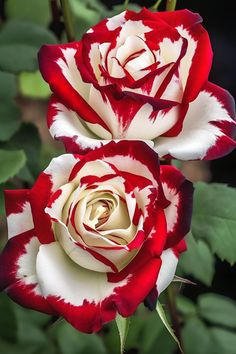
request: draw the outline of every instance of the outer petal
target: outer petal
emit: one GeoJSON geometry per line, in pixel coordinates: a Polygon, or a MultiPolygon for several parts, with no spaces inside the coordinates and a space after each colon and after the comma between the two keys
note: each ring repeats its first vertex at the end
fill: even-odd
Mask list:
{"type": "Polygon", "coordinates": [[[30,192],[29,190],[5,190],[5,202],[7,219],[8,229],[8,238],[10,238],[28,231],[34,228],[31,209],[30,200],[29,196],[30,192]]]}
{"type": "Polygon", "coordinates": [[[54,96],[53,96],[49,104],[48,116],[48,124],[49,130],[53,138],[57,140],[61,140],[65,146],[67,151],[72,152],[81,153],[85,153],[90,150],[101,147],[103,145],[109,142],[109,140],[101,140],[94,134],[89,129],[84,122],[82,122],[78,116],[75,111],[69,109],[63,104],[54,96]]]}
{"type": "Polygon", "coordinates": [[[159,184],[159,163],[158,156],[148,145],[143,142],[133,140],[131,144],[128,140],[123,140],[118,142],[114,142],[114,141],[100,149],[95,150],[91,152],[84,156],[83,160],[78,164],[75,167],[72,171],[70,176],[70,180],[74,179],[79,172],[86,163],[90,163],[98,159],[103,160],[113,165],[119,170],[123,172],[131,172],[135,175],[142,176],[148,179],[153,183],[155,187],[159,184]]]}
{"type": "Polygon", "coordinates": [[[119,273],[120,279],[115,279],[115,276],[109,279],[106,274],[98,273],[84,269],[75,264],[65,254],[58,243],[56,242],[49,245],[42,245],[37,260],[37,272],[44,295],[53,308],[61,314],[75,327],[81,331],[89,333],[99,330],[104,323],[110,321],[115,317],[118,310],[123,316],[127,316],[131,315],[153,286],[159,269],[160,260],[153,260],[147,264],[142,263],[142,267],[134,273],[130,272],[126,275],[123,272],[119,273]],[[146,278],[143,277],[146,273],[146,278]]]}
{"type": "Polygon", "coordinates": [[[30,308],[50,314],[55,314],[55,311],[52,310],[42,295],[36,274],[36,259],[40,244],[38,240],[34,235],[34,231],[32,230],[15,237],[9,240],[5,248],[0,256],[0,290],[6,290],[9,296],[15,301],[21,305],[30,308]]]}
{"type": "Polygon", "coordinates": [[[161,137],[156,139],[155,144],[155,149],[161,157],[167,155],[182,160],[189,160],[204,159],[208,160],[222,157],[234,149],[236,145],[232,138],[235,130],[235,116],[234,103],[233,99],[229,93],[223,89],[215,85],[208,83],[195,100],[191,102],[183,122],[182,130],[177,136],[171,137],[161,137]]]}
{"type": "Polygon", "coordinates": [[[193,195],[193,187],[192,183],[185,179],[181,172],[173,166],[163,165],[160,170],[161,172],[160,177],[166,199],[170,201],[170,203],[167,208],[164,209],[165,214],[167,223],[167,241],[165,247],[166,249],[172,247],[176,246],[185,236],[189,232],[191,220],[192,211],[193,195]]]}
{"type": "Polygon", "coordinates": [[[75,111],[87,121],[93,123],[97,123],[107,129],[106,125],[92,108],[87,103],[91,85],[83,82],[79,71],[77,68],[75,60],[75,55],[80,45],[80,42],[76,42],[58,46],[59,45],[46,45],[42,47],[39,53],[39,63],[42,74],[46,82],[48,82],[52,90],[66,105],[67,106],[75,111]]]}
{"type": "Polygon", "coordinates": [[[172,249],[166,249],[162,254],[161,258],[162,262],[159,274],[157,280],[156,284],[156,288],[158,295],[159,296],[161,292],[163,292],[173,280],[178,262],[178,258],[176,254],[174,253],[172,249]]]}
{"type": "MultiPolygon", "coordinates": [[[[154,17],[161,19],[170,25],[170,26],[177,27],[182,25],[185,28],[189,28],[190,26],[198,24],[202,22],[202,18],[201,17],[198,13],[194,13],[186,9],[182,10],[178,10],[174,12],[170,11],[158,12],[153,14],[154,17]]],[[[149,11],[145,9],[145,13],[149,11]]]]}
{"type": "Polygon", "coordinates": [[[54,241],[54,235],[52,229],[52,225],[51,221],[49,217],[44,211],[47,205],[51,195],[62,185],[66,183],[73,167],[75,163],[79,161],[79,156],[77,155],[65,154],[53,159],[47,168],[40,175],[30,193],[30,198],[35,228],[38,237],[41,243],[49,243],[54,241]]]}

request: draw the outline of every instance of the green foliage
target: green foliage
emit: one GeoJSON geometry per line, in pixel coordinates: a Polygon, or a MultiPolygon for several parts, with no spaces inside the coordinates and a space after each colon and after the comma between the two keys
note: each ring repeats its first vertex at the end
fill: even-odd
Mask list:
{"type": "Polygon", "coordinates": [[[50,11],[50,4],[48,0],[33,1],[31,0],[7,0],[6,3],[6,14],[8,18],[10,18],[25,21],[29,21],[40,25],[44,25],[46,26],[49,24],[51,16],[50,11]]]}
{"type": "Polygon", "coordinates": [[[192,232],[194,237],[198,240],[202,240],[208,244],[211,251],[215,253],[221,260],[227,260],[232,266],[236,260],[236,202],[235,204],[236,196],[236,189],[220,184],[215,184],[197,183],[195,188],[194,203],[192,223],[192,232]]]}
{"type": "Polygon", "coordinates": [[[182,296],[178,298],[178,302],[177,303],[179,311],[183,317],[184,324],[182,332],[184,347],[184,352],[187,354],[231,354],[235,353],[235,344],[236,336],[235,332],[236,328],[236,302],[226,297],[212,293],[208,293],[199,296],[196,304],[193,303],[188,299],[182,296]]]}
{"type": "Polygon", "coordinates": [[[171,336],[178,345],[182,353],[182,349],[179,341],[175,334],[173,329],[167,318],[166,314],[160,302],[158,301],[157,300],[156,310],[162,322],[171,336]]]}
{"type": "Polygon", "coordinates": [[[23,123],[20,129],[16,133],[8,142],[5,146],[8,150],[23,149],[25,153],[27,159],[25,167],[22,173],[21,169],[21,178],[28,182],[33,183],[35,178],[37,177],[40,172],[40,168],[39,163],[40,157],[41,141],[38,130],[34,124],[28,123],[23,123]]]}
{"type": "Polygon", "coordinates": [[[1,82],[0,89],[0,102],[3,100],[10,100],[17,95],[17,90],[15,77],[13,74],[2,72],[0,72],[0,84],[1,82]]]}
{"type": "Polygon", "coordinates": [[[70,0],[71,10],[73,14],[74,18],[74,23],[76,34],[76,39],[81,39],[82,35],[91,27],[101,20],[106,12],[106,10],[102,3],[97,0],[82,0],[84,1],[78,0],[70,0]]]}
{"type": "Polygon", "coordinates": [[[235,332],[231,332],[221,328],[213,328],[209,331],[212,336],[212,354],[223,354],[221,353],[228,354],[235,354],[236,342],[236,334],[235,332]]]}
{"type": "Polygon", "coordinates": [[[79,332],[66,322],[61,320],[53,329],[52,327],[51,335],[56,341],[61,353],[66,354],[85,354],[89,353],[98,354],[108,354],[108,353],[101,338],[95,334],[88,335],[90,334],[84,334],[79,332]]]}
{"type": "Polygon", "coordinates": [[[211,293],[206,294],[202,295],[198,298],[199,312],[203,319],[213,324],[222,325],[227,327],[236,329],[236,302],[226,297],[217,294],[211,293]]]}
{"type": "MultiPolygon", "coordinates": [[[[157,315],[155,311],[151,312],[142,305],[140,305],[135,315],[131,319],[128,333],[125,345],[125,353],[130,351],[140,354],[149,354],[158,353],[173,354],[176,348],[176,344],[172,339],[159,317],[157,315]]],[[[108,351],[108,353],[116,354],[120,354],[119,345],[119,337],[116,324],[113,322],[107,326],[105,332],[104,336],[104,341],[108,351]]]]}
{"type": "Polygon", "coordinates": [[[8,101],[0,101],[0,118],[1,116],[0,123],[0,141],[6,141],[10,138],[11,138],[14,133],[18,130],[21,124],[20,115],[19,109],[13,101],[12,102],[8,101]]]}
{"type": "Polygon", "coordinates": [[[15,77],[13,74],[2,72],[0,70],[0,118],[0,141],[5,141],[9,139],[17,130],[20,126],[21,123],[19,110],[14,101],[14,97],[16,96],[17,92],[16,82],[15,77]]]}
{"type": "Polygon", "coordinates": [[[43,79],[40,72],[37,69],[37,71],[30,73],[32,72],[24,72],[20,73],[18,78],[19,82],[19,90],[21,94],[22,95],[26,97],[37,99],[44,99],[49,97],[51,92],[51,91],[48,85],[43,79]]]}
{"type": "Polygon", "coordinates": [[[4,150],[0,150],[0,164],[1,168],[0,183],[2,183],[15,176],[24,165],[26,161],[26,157],[24,152],[21,150],[12,151],[4,150]]]}
{"type": "MultiPolygon", "coordinates": [[[[120,5],[113,6],[112,10],[111,10],[107,13],[107,17],[111,17],[117,15],[125,10],[124,8],[124,4],[120,5]]],[[[128,10],[130,10],[137,11],[137,12],[141,10],[141,8],[138,4],[134,4],[130,3],[128,5],[128,10]]]]}
{"type": "Polygon", "coordinates": [[[214,268],[215,258],[208,246],[204,241],[200,240],[195,240],[190,232],[186,239],[188,247],[188,251],[183,254],[180,259],[179,266],[179,270],[185,275],[192,275],[195,279],[200,281],[209,286],[211,284],[214,274],[215,269],[214,268]]]}
{"type": "Polygon", "coordinates": [[[116,318],[116,322],[119,334],[120,340],[120,350],[121,354],[123,354],[125,348],[125,344],[129,329],[130,323],[130,318],[125,318],[119,315],[117,315],[116,318]]]}
{"type": "Polygon", "coordinates": [[[53,33],[46,29],[42,27],[32,23],[28,22],[23,22],[15,20],[11,20],[13,21],[8,21],[0,32],[0,70],[1,70],[13,73],[19,73],[23,71],[34,71],[38,69],[37,53],[40,47],[45,43],[52,44],[57,42],[56,38],[53,33]]]}
{"type": "MultiPolygon", "coordinates": [[[[73,16],[74,16],[74,23],[76,34],[76,40],[80,40],[83,35],[88,29],[96,24],[100,21],[105,18],[114,16],[125,10],[124,9],[124,4],[120,5],[113,6],[112,10],[107,10],[105,6],[103,5],[101,1],[97,0],[69,0],[73,16]]],[[[128,7],[129,10],[139,11],[141,9],[139,5],[135,4],[129,4],[128,7]]]]}
{"type": "Polygon", "coordinates": [[[0,314],[1,312],[0,321],[0,330],[1,338],[5,340],[12,341],[16,341],[17,335],[17,329],[18,331],[16,317],[13,306],[13,303],[9,301],[8,296],[2,293],[0,295],[0,314]]]}
{"type": "Polygon", "coordinates": [[[210,286],[215,272],[215,254],[222,260],[226,260],[232,265],[236,260],[236,206],[235,202],[236,198],[236,190],[223,184],[209,184],[200,182],[195,185],[194,204],[192,222],[192,231],[187,237],[188,251],[181,256],[178,268],[179,272],[185,275],[189,275],[208,286],[210,286]]]}
{"type": "Polygon", "coordinates": [[[189,299],[183,296],[179,295],[177,299],[177,307],[180,312],[183,316],[188,316],[192,317],[197,315],[197,309],[194,303],[189,299]]]}
{"type": "Polygon", "coordinates": [[[207,327],[206,326],[200,319],[196,318],[189,318],[186,322],[183,328],[182,333],[183,340],[184,346],[184,353],[189,354],[210,354],[210,350],[212,347],[211,342],[211,338],[207,327]]]}

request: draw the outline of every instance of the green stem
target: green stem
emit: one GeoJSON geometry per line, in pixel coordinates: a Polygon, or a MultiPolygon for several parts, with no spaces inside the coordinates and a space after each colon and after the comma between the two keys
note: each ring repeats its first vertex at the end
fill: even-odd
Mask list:
{"type": "Polygon", "coordinates": [[[125,0],[124,2],[124,6],[125,10],[128,8],[129,0],[125,0]]]}
{"type": "Polygon", "coordinates": [[[176,6],[177,0],[167,0],[166,7],[166,11],[174,11],[176,6]]]}
{"type": "MultiPolygon", "coordinates": [[[[182,343],[181,334],[180,323],[177,309],[176,300],[176,295],[175,288],[173,284],[171,284],[167,289],[167,304],[169,311],[173,328],[176,336],[178,338],[181,348],[183,348],[182,343]]],[[[182,354],[180,349],[178,347],[178,354],[182,354]]]]}
{"type": "Polygon", "coordinates": [[[62,12],[63,17],[64,21],[65,29],[68,41],[70,42],[75,41],[75,37],[73,24],[71,11],[68,0],[60,0],[62,12]]]}
{"type": "Polygon", "coordinates": [[[152,10],[154,11],[158,11],[158,8],[162,1],[163,0],[159,0],[152,6],[152,10]]]}

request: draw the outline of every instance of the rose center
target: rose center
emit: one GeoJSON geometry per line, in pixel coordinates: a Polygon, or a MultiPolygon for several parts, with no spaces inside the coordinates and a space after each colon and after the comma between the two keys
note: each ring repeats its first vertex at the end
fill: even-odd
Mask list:
{"type": "Polygon", "coordinates": [[[92,205],[91,208],[89,219],[90,221],[95,227],[96,228],[104,224],[109,218],[112,208],[111,202],[103,200],[99,200],[92,205]]]}

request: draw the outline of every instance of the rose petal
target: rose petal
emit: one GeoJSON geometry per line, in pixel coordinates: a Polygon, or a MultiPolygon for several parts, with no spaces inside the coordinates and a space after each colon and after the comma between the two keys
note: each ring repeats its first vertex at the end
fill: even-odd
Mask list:
{"type": "Polygon", "coordinates": [[[56,312],[54,311],[43,297],[36,273],[36,259],[40,244],[38,240],[34,235],[34,231],[32,230],[16,236],[9,240],[5,248],[0,256],[0,290],[6,290],[9,296],[16,302],[25,307],[33,309],[50,314],[56,314],[56,312]]]}
{"type": "Polygon", "coordinates": [[[169,248],[173,247],[179,243],[189,231],[190,227],[192,211],[193,192],[193,188],[192,183],[185,179],[181,172],[173,166],[163,165],[160,170],[161,172],[160,177],[162,184],[164,192],[166,199],[171,202],[164,210],[166,218],[167,224],[167,242],[164,248],[169,248]]]}
{"type": "Polygon", "coordinates": [[[117,310],[124,316],[129,316],[133,313],[140,302],[142,301],[153,286],[158,273],[160,260],[153,260],[144,264],[141,258],[136,264],[136,270],[134,273],[130,271],[128,275],[122,274],[122,279],[118,280],[114,278],[108,279],[106,274],[98,273],[81,268],[71,261],[64,253],[57,242],[47,245],[41,246],[37,259],[37,272],[44,295],[51,306],[63,316],[69,322],[80,331],[90,333],[94,331],[98,331],[104,323],[110,321],[115,318],[117,310]],[[143,282],[145,273],[145,282],[143,282]]]}
{"type": "Polygon", "coordinates": [[[158,296],[167,288],[172,281],[174,277],[176,269],[178,263],[178,259],[172,249],[168,249],[162,252],[161,258],[162,262],[160,270],[158,276],[156,284],[156,288],[158,293],[158,296]]]}
{"type": "Polygon", "coordinates": [[[8,231],[8,238],[10,238],[28,231],[33,229],[34,227],[32,216],[30,201],[30,195],[29,197],[30,191],[28,190],[5,190],[4,195],[5,193],[5,202],[7,219],[8,231]]]}
{"type": "MultiPolygon", "coordinates": [[[[100,147],[110,141],[103,140],[99,140],[97,136],[93,134],[86,124],[82,123],[79,117],[76,112],[69,109],[64,105],[54,96],[53,96],[49,104],[48,117],[48,124],[49,130],[53,138],[57,140],[61,140],[65,146],[68,151],[74,151],[77,153],[85,153],[90,150],[100,147]]],[[[108,132],[104,130],[106,133],[108,132]]]]}
{"type": "Polygon", "coordinates": [[[155,149],[160,156],[170,155],[174,158],[182,160],[209,159],[215,159],[223,156],[231,151],[236,145],[234,141],[229,137],[233,136],[235,128],[235,116],[233,100],[228,92],[215,85],[208,83],[203,91],[201,91],[196,100],[190,103],[184,120],[182,129],[178,135],[170,137],[160,137],[155,140],[155,149]]]}
{"type": "Polygon", "coordinates": [[[75,53],[79,50],[80,42],[75,42],[58,46],[59,45],[45,45],[40,49],[39,56],[39,64],[41,72],[44,78],[49,84],[52,90],[63,103],[83,117],[86,121],[99,124],[107,130],[107,127],[102,120],[91,107],[87,102],[91,86],[90,84],[85,83],[82,79],[75,60],[75,53]]]}

